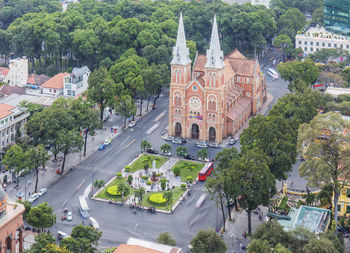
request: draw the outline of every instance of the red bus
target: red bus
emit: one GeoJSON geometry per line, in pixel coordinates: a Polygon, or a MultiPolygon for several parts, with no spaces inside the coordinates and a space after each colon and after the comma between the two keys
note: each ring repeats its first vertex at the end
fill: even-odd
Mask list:
{"type": "Polygon", "coordinates": [[[201,181],[205,181],[209,175],[210,175],[213,170],[214,169],[213,164],[212,162],[207,162],[209,163],[206,163],[199,173],[198,175],[198,179],[201,181]]]}

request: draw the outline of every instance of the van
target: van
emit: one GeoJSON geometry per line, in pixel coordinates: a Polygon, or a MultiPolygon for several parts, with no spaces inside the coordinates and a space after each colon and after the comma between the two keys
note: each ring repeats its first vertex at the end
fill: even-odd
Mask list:
{"type": "Polygon", "coordinates": [[[279,77],[278,73],[273,69],[271,68],[269,68],[268,71],[269,76],[274,79],[278,79],[279,77]]]}
{"type": "Polygon", "coordinates": [[[100,228],[97,222],[94,218],[90,216],[88,219],[88,220],[90,224],[90,226],[91,226],[95,229],[99,231],[100,229],[100,228]]]}
{"type": "Polygon", "coordinates": [[[69,237],[71,236],[66,233],[61,231],[57,231],[57,237],[60,241],[61,240],[65,238],[69,237]]]}

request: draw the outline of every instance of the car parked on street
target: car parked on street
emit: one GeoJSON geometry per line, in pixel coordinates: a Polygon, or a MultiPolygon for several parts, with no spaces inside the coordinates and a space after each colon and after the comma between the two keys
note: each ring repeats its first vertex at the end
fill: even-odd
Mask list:
{"type": "Polygon", "coordinates": [[[230,145],[234,145],[237,141],[237,139],[236,138],[232,138],[230,139],[228,144],[230,145]]]}
{"type": "Polygon", "coordinates": [[[208,147],[205,141],[200,141],[198,142],[197,142],[196,146],[200,148],[207,148],[208,147]]]}
{"type": "Polygon", "coordinates": [[[186,155],[182,158],[189,160],[195,160],[195,157],[191,155],[188,154],[186,155]]]}
{"type": "Polygon", "coordinates": [[[38,195],[41,196],[46,193],[47,189],[46,188],[42,188],[38,191],[38,195]]]}
{"type": "Polygon", "coordinates": [[[169,136],[169,135],[163,140],[172,142],[174,139],[174,137],[173,136],[169,136]]]}
{"type": "Polygon", "coordinates": [[[156,149],[150,148],[146,150],[147,153],[154,154],[158,154],[158,151],[154,150],[156,149]]]}
{"type": "Polygon", "coordinates": [[[61,240],[65,238],[69,237],[71,236],[66,233],[61,231],[57,231],[57,236],[58,240],[61,240]]]}
{"type": "Polygon", "coordinates": [[[131,127],[135,126],[136,122],[137,121],[132,121],[129,123],[129,127],[131,127]]]}
{"type": "Polygon", "coordinates": [[[208,145],[209,147],[218,148],[220,147],[218,143],[214,142],[209,142],[208,145]]]}
{"type": "Polygon", "coordinates": [[[106,145],[105,144],[101,144],[98,149],[101,150],[105,149],[106,145]]]}
{"type": "Polygon", "coordinates": [[[106,146],[110,144],[111,143],[111,139],[106,139],[104,142],[105,147],[106,146]]]}
{"type": "Polygon", "coordinates": [[[172,142],[172,143],[181,145],[182,143],[181,138],[175,137],[172,142]]]}
{"type": "Polygon", "coordinates": [[[28,202],[32,203],[33,202],[37,199],[38,199],[39,195],[37,193],[33,193],[28,200],[28,202]]]}

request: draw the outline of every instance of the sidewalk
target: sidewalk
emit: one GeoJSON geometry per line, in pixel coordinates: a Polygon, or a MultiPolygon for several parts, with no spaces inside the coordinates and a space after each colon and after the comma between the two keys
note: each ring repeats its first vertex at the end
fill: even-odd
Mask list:
{"type": "MultiPolygon", "coordinates": [[[[79,152],[68,154],[66,158],[65,166],[65,170],[75,166],[89,157],[93,153],[97,151],[99,146],[107,139],[113,139],[124,131],[125,129],[122,128],[124,122],[124,118],[116,114],[112,113],[107,121],[104,122],[102,129],[96,131],[96,136],[88,136],[87,141],[86,157],[83,156],[83,149],[79,152]],[[113,126],[118,126],[117,134],[110,131],[113,126]]],[[[53,157],[52,155],[46,165],[46,171],[42,170],[39,171],[39,176],[38,189],[43,188],[47,188],[63,176],[57,175],[56,170],[59,169],[63,162],[53,162],[53,157]]],[[[17,199],[16,193],[20,191],[25,192],[25,180],[27,181],[27,185],[26,189],[27,193],[27,200],[28,198],[28,192],[33,192],[35,185],[35,172],[33,171],[25,177],[27,178],[20,177],[19,188],[15,189],[16,183],[10,183],[6,190],[8,195],[10,199],[17,199]]],[[[146,111],[147,101],[143,101],[143,107],[142,116],[135,116],[136,121],[152,110],[146,111]]],[[[150,109],[153,104],[150,103],[150,109]]],[[[139,106],[137,112],[139,114],[139,106]]]]}

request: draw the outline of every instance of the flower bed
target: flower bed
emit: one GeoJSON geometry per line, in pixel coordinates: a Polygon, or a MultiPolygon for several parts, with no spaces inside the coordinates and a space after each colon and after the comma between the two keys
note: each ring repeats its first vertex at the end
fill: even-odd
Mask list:
{"type": "Polygon", "coordinates": [[[122,194],[119,192],[118,191],[118,185],[115,185],[113,186],[108,187],[106,191],[107,191],[107,193],[113,196],[118,196],[122,194]]]}
{"type": "Polygon", "coordinates": [[[127,187],[127,191],[125,193],[123,197],[123,200],[125,200],[129,197],[128,196],[133,194],[133,188],[127,185],[127,181],[126,178],[118,178],[116,177],[113,181],[104,187],[95,197],[97,198],[109,200],[121,201],[121,196],[120,194],[116,195],[117,193],[117,188],[119,184],[124,183],[125,183],[127,187]]]}
{"type": "Polygon", "coordinates": [[[163,197],[163,194],[161,193],[157,193],[153,194],[149,196],[149,200],[150,202],[158,205],[160,204],[164,204],[168,201],[163,197]]]}
{"type": "Polygon", "coordinates": [[[144,170],[144,165],[147,163],[150,169],[152,166],[153,160],[156,160],[156,167],[159,168],[169,159],[167,158],[162,156],[146,154],[144,154],[142,155],[130,165],[129,165],[131,172],[134,172],[140,170],[144,170]]]}
{"type": "Polygon", "coordinates": [[[150,198],[151,195],[157,194],[161,194],[163,193],[158,193],[150,192],[146,193],[142,201],[142,206],[149,207],[156,207],[156,208],[161,210],[170,211],[171,206],[174,206],[181,196],[185,191],[185,189],[183,189],[180,187],[176,187],[171,191],[173,192],[172,203],[166,202],[162,204],[156,204],[151,202],[149,198],[150,198]]]}

